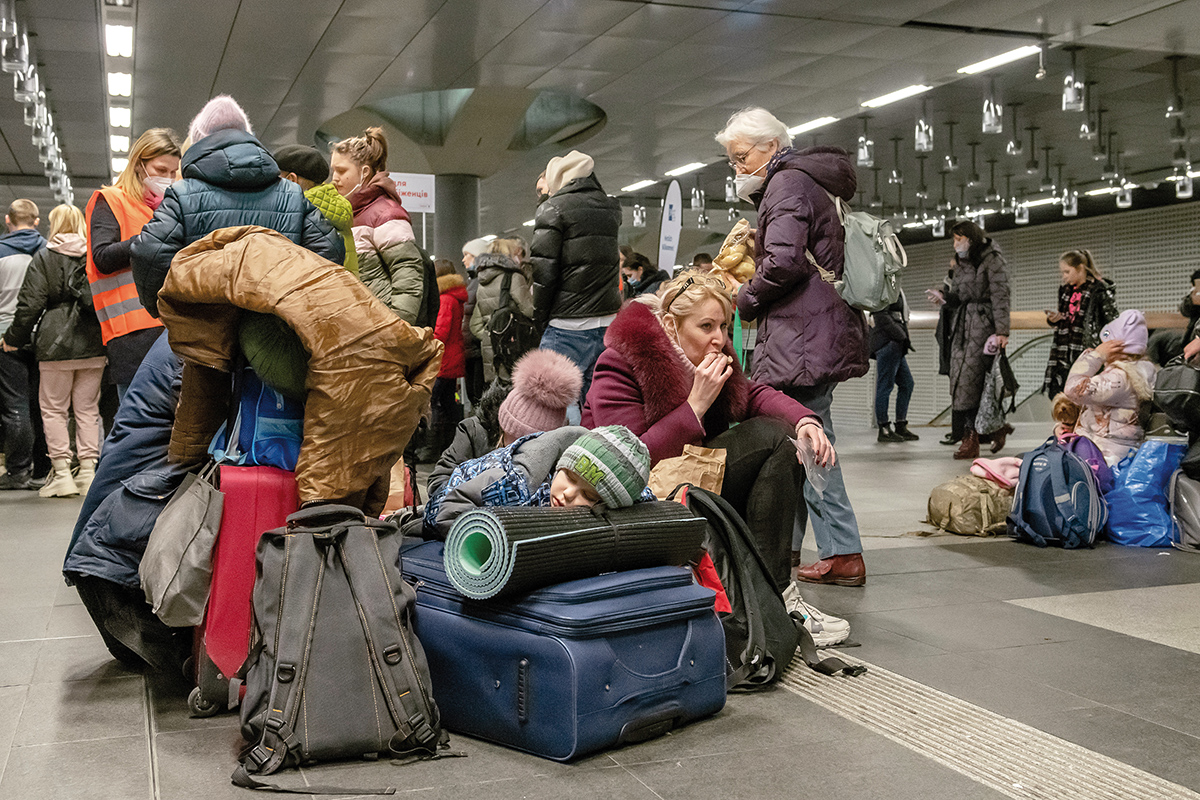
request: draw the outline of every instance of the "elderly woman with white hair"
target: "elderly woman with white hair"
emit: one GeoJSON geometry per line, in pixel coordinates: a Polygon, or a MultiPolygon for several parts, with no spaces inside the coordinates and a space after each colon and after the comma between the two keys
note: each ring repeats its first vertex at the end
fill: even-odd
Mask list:
{"type": "MultiPolygon", "coordinates": [[[[740,198],[758,207],[755,274],[738,292],[737,305],[743,320],[759,320],[752,375],[755,380],[776,388],[811,409],[820,417],[830,442],[835,439],[830,413],[833,391],[838,383],[868,373],[867,330],[863,314],[851,308],[819,274],[811,259],[840,277],[844,259],[844,235],[833,197],[850,201],[856,192],[856,172],[847,152],[831,146],[794,150],[786,125],[763,108],[748,108],[733,114],[716,138],[728,154],[740,198]]],[[[819,562],[799,568],[797,578],[810,582],[857,586],[866,583],[859,528],[838,466],[831,468],[823,496],[806,484],[804,491],[818,549],[819,562]]],[[[799,505],[793,547],[797,556],[805,528],[804,504],[799,505]]]]}

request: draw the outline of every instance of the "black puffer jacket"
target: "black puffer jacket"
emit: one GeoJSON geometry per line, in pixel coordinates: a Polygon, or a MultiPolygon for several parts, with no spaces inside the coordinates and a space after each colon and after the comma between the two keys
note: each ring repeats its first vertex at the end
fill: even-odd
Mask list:
{"type": "Polygon", "coordinates": [[[344,261],[345,247],[340,233],[326,220],[318,208],[306,200],[299,186],[279,177],[279,166],[253,135],[239,130],[220,130],[194,144],[182,158],[182,180],[169,187],[158,209],[131,246],[131,267],[142,303],[152,316],[158,317],[157,298],[174,256],[185,247],[218,229],[255,224],[272,230],[340,265],[344,261]]]}
{"type": "Polygon", "coordinates": [[[538,207],[535,219],[535,228],[530,251],[530,262],[532,266],[535,320],[542,329],[552,319],[598,317],[614,314],[620,309],[622,300],[619,287],[619,262],[617,232],[622,219],[619,202],[606,194],[595,176],[591,174],[571,181],[538,207]]]}
{"type": "MultiPolygon", "coordinates": [[[[35,356],[39,362],[65,361],[105,355],[100,326],[93,308],[90,287],[84,272],[83,255],[72,256],[57,250],[63,244],[57,239],[50,246],[37,252],[30,263],[20,290],[13,322],[3,337],[6,343],[17,348],[26,347],[33,339],[35,356]]],[[[78,242],[67,242],[65,246],[68,252],[83,250],[82,236],[72,234],[78,242]]]]}

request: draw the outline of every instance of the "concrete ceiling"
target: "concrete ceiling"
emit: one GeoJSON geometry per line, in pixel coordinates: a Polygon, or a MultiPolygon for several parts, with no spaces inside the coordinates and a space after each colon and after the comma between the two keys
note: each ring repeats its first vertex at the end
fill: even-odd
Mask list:
{"type": "MultiPolygon", "coordinates": [[[[1170,167],[1164,113],[1169,91],[1167,52],[1200,55],[1200,0],[1057,0],[859,0],[419,0],[136,0],[133,133],[161,124],[181,130],[209,96],[229,92],[244,105],[265,145],[310,141],[320,124],[351,109],[403,93],[480,86],[562,90],[584,97],[607,112],[608,125],[580,148],[596,157],[597,175],[609,192],[695,160],[715,163],[697,176],[711,197],[720,195],[726,171],[712,137],[732,111],[751,104],[765,106],[790,125],[831,114],[845,120],[798,139],[851,147],[859,132],[859,102],[917,82],[936,86],[925,98],[936,129],[938,159],[945,153],[945,120],[956,120],[955,147],[964,169],[950,176],[950,185],[970,168],[968,142],[979,140],[978,165],[987,183],[987,157],[996,156],[998,175],[1013,172],[1020,187],[1028,152],[1016,163],[1001,154],[1011,132],[991,137],[979,134],[980,106],[992,79],[1002,102],[1022,102],[1020,125],[1038,125],[1038,142],[1055,146],[1051,159],[1079,184],[1099,180],[1099,166],[1076,134],[1081,116],[1057,109],[1062,76],[1070,57],[1057,46],[1072,41],[1084,46],[1078,58],[1087,80],[1096,80],[1130,174],[1170,167]],[[1046,81],[1034,81],[1035,57],[975,78],[956,75],[956,68],[1035,41],[1041,35],[1052,41],[1046,81]]],[[[105,0],[17,0],[17,14],[35,35],[34,49],[80,204],[109,171],[100,16],[105,0]]],[[[482,184],[482,221],[485,230],[517,229],[533,212],[533,180],[556,150],[543,148],[522,154],[482,184]]],[[[52,202],[17,102],[0,97],[0,205],[19,195],[52,202]]],[[[911,130],[922,101],[916,97],[872,112],[871,133],[877,144],[877,166],[892,168],[890,135],[903,136],[901,167],[915,177],[911,130]]],[[[1184,60],[1185,98],[1192,99],[1200,58],[1184,60]]],[[[927,163],[927,183],[938,186],[933,161],[927,163]]],[[[870,191],[870,171],[862,171],[859,180],[870,191]]],[[[642,195],[661,195],[662,183],[642,195]]]]}

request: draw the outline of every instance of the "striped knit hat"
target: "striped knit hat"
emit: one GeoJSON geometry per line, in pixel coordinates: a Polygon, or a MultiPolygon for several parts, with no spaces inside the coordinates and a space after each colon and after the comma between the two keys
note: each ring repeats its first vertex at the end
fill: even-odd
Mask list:
{"type": "Polygon", "coordinates": [[[593,430],[582,436],[566,449],[557,464],[556,469],[569,469],[593,486],[605,504],[612,508],[631,506],[646,488],[650,470],[650,455],[646,446],[624,426],[612,425],[593,430]]]}

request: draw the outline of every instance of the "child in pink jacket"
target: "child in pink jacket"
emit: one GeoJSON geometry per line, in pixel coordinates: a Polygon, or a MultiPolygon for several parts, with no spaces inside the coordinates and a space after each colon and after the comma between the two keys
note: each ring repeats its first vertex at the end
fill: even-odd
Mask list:
{"type": "Polygon", "coordinates": [[[1143,356],[1147,347],[1148,331],[1143,313],[1128,309],[1101,330],[1101,345],[1083,353],[1076,361],[1069,372],[1064,392],[1069,399],[1083,408],[1074,431],[1091,439],[1104,455],[1106,462],[1113,467],[1145,439],[1144,424],[1150,412],[1157,367],[1143,356]]]}

